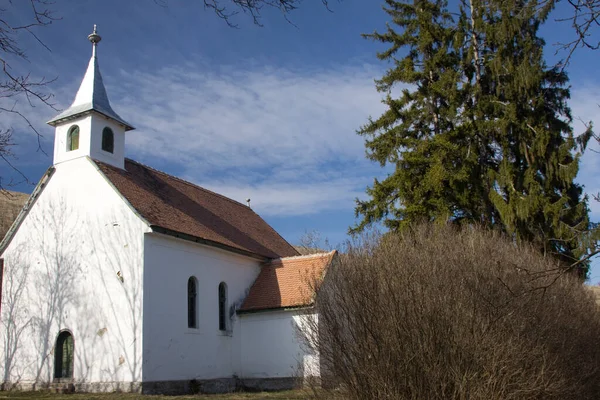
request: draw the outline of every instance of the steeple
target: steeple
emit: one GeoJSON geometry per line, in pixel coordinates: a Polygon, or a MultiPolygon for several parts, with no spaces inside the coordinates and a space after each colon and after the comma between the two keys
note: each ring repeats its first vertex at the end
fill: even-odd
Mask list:
{"type": "Polygon", "coordinates": [[[99,69],[97,57],[97,46],[101,39],[94,24],[94,31],[87,37],[92,44],[92,56],[89,62],[87,70],[73,102],[70,107],[47,123],[55,127],[54,165],[84,157],[89,157],[120,168],[124,168],[124,160],[125,132],[134,128],[117,114],[110,105],[99,69]]]}
{"type": "Polygon", "coordinates": [[[72,105],[61,113],[48,122],[49,125],[56,126],[63,121],[71,119],[77,116],[91,111],[95,111],[105,116],[114,120],[125,127],[126,132],[135,128],[121,118],[111,107],[105,87],[100,72],[97,57],[97,46],[101,39],[97,32],[96,25],[94,25],[94,31],[88,36],[88,40],[92,43],[92,55],[86,72],[72,105]]]}

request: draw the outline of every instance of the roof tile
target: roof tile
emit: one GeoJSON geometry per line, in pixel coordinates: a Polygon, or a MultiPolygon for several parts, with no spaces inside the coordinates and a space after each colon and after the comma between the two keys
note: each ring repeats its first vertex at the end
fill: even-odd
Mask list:
{"type": "Polygon", "coordinates": [[[263,266],[262,270],[251,288],[239,311],[246,312],[284,308],[290,308],[308,306],[313,303],[313,292],[311,285],[315,279],[321,280],[337,252],[333,252],[276,259],[263,266]]]}
{"type": "Polygon", "coordinates": [[[126,158],[124,170],[101,162],[95,161],[101,171],[132,206],[150,225],[191,236],[230,248],[268,258],[274,258],[298,255],[297,251],[257,214],[250,207],[186,181],[156,170],[126,158]]]}

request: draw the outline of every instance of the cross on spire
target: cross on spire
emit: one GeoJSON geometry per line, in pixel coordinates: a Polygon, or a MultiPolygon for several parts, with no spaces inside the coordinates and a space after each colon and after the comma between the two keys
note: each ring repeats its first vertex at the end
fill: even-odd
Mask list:
{"type": "Polygon", "coordinates": [[[96,55],[96,48],[97,44],[101,41],[101,37],[97,32],[97,26],[98,25],[94,24],[92,33],[88,35],[88,40],[92,43],[93,47],[93,52],[92,56],[95,57],[96,55]]]}

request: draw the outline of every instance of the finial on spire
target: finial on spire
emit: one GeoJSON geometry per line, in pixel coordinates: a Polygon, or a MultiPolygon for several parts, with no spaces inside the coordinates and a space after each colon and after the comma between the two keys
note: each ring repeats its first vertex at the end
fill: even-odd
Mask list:
{"type": "Polygon", "coordinates": [[[88,40],[92,43],[94,47],[101,41],[101,36],[97,34],[97,28],[96,24],[94,24],[93,31],[89,36],[88,34],[88,40]]]}

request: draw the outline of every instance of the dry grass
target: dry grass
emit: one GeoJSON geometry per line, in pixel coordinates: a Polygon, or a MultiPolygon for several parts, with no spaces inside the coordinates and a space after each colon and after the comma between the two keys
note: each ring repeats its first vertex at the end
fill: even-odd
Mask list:
{"type": "Polygon", "coordinates": [[[87,393],[65,394],[54,394],[42,392],[0,392],[0,399],[37,399],[60,400],[158,400],[182,400],[187,399],[192,400],[247,400],[271,399],[274,400],[296,400],[305,399],[311,397],[304,391],[298,389],[293,391],[272,392],[250,393],[242,393],[238,392],[234,393],[213,395],[197,395],[175,396],[155,396],[135,394],[118,393],[102,394],[87,393]]]}

